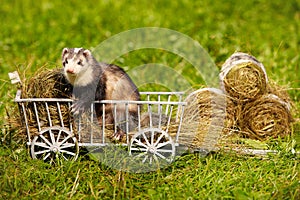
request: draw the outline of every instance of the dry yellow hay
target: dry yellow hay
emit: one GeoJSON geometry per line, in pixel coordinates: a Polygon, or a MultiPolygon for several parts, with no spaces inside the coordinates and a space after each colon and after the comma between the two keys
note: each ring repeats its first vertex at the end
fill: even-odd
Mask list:
{"type": "Polygon", "coordinates": [[[113,137],[114,132],[114,128],[113,124],[106,124],[103,133],[102,130],[103,128],[101,123],[100,125],[97,116],[94,116],[93,122],[91,119],[91,115],[90,112],[85,112],[80,115],[81,121],[80,125],[76,122],[76,133],[80,126],[80,138],[77,138],[83,143],[100,143],[109,142],[109,138],[113,137]],[[103,134],[104,132],[104,137],[103,139],[103,134]]]}
{"type": "Polygon", "coordinates": [[[223,65],[219,76],[221,84],[221,88],[230,96],[238,101],[248,101],[256,99],[263,95],[267,89],[268,78],[263,64],[259,62],[256,58],[245,53],[237,52],[227,59],[223,65]]]}
{"type": "MultiPolygon", "coordinates": [[[[60,69],[55,69],[51,70],[43,68],[40,68],[31,78],[22,80],[21,94],[21,98],[69,98],[71,93],[70,88],[60,71],[60,69]]],[[[38,115],[36,114],[33,102],[25,102],[24,105],[29,129],[31,137],[35,136],[39,133],[38,128],[38,124],[37,119],[39,119],[40,124],[41,128],[49,126],[49,120],[45,102],[36,102],[36,107],[38,115]]],[[[59,117],[58,110],[59,109],[61,110],[64,126],[68,127],[72,121],[72,117],[69,110],[70,110],[69,105],[65,103],[60,104],[59,108],[55,102],[48,102],[49,113],[51,117],[52,126],[61,126],[61,121],[59,117]]],[[[26,127],[24,121],[24,116],[20,114],[17,108],[10,116],[8,120],[11,125],[12,129],[17,130],[20,137],[26,137],[26,127]]]]}
{"type": "Polygon", "coordinates": [[[183,122],[179,139],[180,143],[196,148],[212,149],[216,146],[221,148],[225,147],[234,148],[244,148],[245,144],[241,140],[245,137],[250,139],[263,141],[272,138],[282,137],[289,134],[292,118],[290,111],[290,107],[291,101],[285,89],[274,84],[269,84],[267,93],[255,100],[251,101],[236,101],[236,99],[224,94],[219,89],[206,88],[198,90],[188,96],[187,103],[183,117],[183,122]]]}
{"type": "MultiPolygon", "coordinates": [[[[61,72],[61,69],[50,69],[40,68],[33,76],[28,79],[20,80],[22,81],[21,94],[22,94],[21,99],[30,98],[71,98],[72,92],[72,87],[69,85],[61,72]]],[[[80,116],[81,120],[80,125],[71,113],[70,108],[71,104],[64,102],[59,104],[59,107],[56,102],[47,102],[50,117],[52,126],[63,126],[70,131],[70,126],[72,126],[72,131],[80,141],[90,143],[90,142],[99,143],[103,142],[102,133],[102,128],[99,124],[96,116],[94,116],[94,121],[92,122],[90,117],[90,113],[84,113],[80,116]],[[60,109],[62,116],[62,122],[59,114],[59,109],[60,109]],[[79,138],[78,131],[80,127],[80,134],[81,138],[79,138]],[[91,136],[91,131],[94,134],[91,136]]],[[[31,138],[39,134],[38,123],[37,118],[39,121],[41,130],[50,126],[49,117],[47,111],[45,102],[35,102],[37,113],[36,115],[34,104],[33,102],[28,102],[24,103],[24,106],[31,138]]],[[[8,120],[11,125],[11,128],[15,130],[19,136],[25,139],[26,135],[26,126],[25,126],[23,114],[21,116],[17,107],[10,116],[8,120]]],[[[105,135],[113,135],[114,132],[112,126],[106,126],[105,135]]]]}
{"type": "Polygon", "coordinates": [[[288,90],[286,86],[282,86],[271,80],[270,80],[267,87],[267,94],[273,94],[280,98],[282,101],[288,104],[288,106],[292,107],[293,105],[291,104],[293,104],[291,99],[287,91],[288,90]]]}
{"type": "Polygon", "coordinates": [[[196,91],[192,93],[186,98],[187,106],[185,107],[185,111],[183,115],[183,120],[181,128],[181,132],[179,136],[179,143],[187,145],[192,147],[208,149],[208,150],[213,149],[217,143],[219,138],[228,133],[230,129],[234,126],[235,122],[231,112],[226,112],[226,107],[227,101],[231,101],[225,95],[222,91],[214,88],[205,88],[196,91]]]}
{"type": "MultiPolygon", "coordinates": [[[[270,138],[276,138],[279,136],[283,137],[290,133],[291,122],[293,121],[291,112],[292,102],[286,89],[272,81],[269,81],[265,94],[262,96],[249,102],[237,101],[230,101],[235,105],[230,107],[234,108],[233,110],[236,123],[236,132],[238,135],[233,135],[234,141],[238,138],[235,136],[243,137],[256,140],[264,141],[270,138]],[[273,125],[270,124],[274,121],[273,125]]],[[[228,138],[230,140],[232,139],[228,138]]]]}
{"type": "Polygon", "coordinates": [[[284,136],[290,134],[290,127],[292,119],[290,109],[291,105],[291,101],[288,94],[284,88],[279,86],[273,82],[269,82],[264,66],[254,57],[245,53],[237,52],[228,58],[222,67],[219,77],[220,79],[222,90],[226,92],[233,101],[229,102],[234,106],[228,106],[235,109],[229,111],[234,116],[236,124],[236,133],[248,138],[258,140],[265,140],[269,138],[276,138],[279,136],[284,136]]]}
{"type": "Polygon", "coordinates": [[[272,138],[277,138],[278,136],[283,137],[290,134],[291,128],[292,117],[290,112],[290,108],[289,104],[281,99],[277,96],[273,94],[266,94],[260,98],[246,105],[243,110],[242,120],[240,122],[241,129],[243,134],[247,137],[253,139],[262,140],[266,140],[272,138]]]}
{"type": "Polygon", "coordinates": [[[50,69],[40,68],[31,78],[24,80],[23,79],[22,90],[22,98],[70,98],[72,93],[71,88],[64,76],[61,72],[61,69],[50,69]]]}

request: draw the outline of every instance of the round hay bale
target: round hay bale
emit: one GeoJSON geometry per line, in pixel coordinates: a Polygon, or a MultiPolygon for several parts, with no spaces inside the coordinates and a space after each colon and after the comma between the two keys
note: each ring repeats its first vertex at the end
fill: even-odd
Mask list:
{"type": "Polygon", "coordinates": [[[261,141],[266,140],[270,138],[277,138],[278,136],[283,137],[290,134],[291,130],[290,126],[292,121],[292,116],[291,116],[289,104],[281,99],[277,96],[273,94],[267,94],[258,99],[253,102],[246,104],[243,110],[243,115],[240,124],[242,130],[242,134],[247,137],[251,139],[256,139],[261,141]]]}
{"type": "Polygon", "coordinates": [[[234,123],[234,117],[227,112],[226,111],[226,102],[230,99],[227,99],[225,95],[221,90],[213,88],[203,88],[205,89],[200,89],[190,94],[186,99],[187,104],[183,115],[183,119],[181,127],[181,131],[179,135],[179,142],[185,145],[196,148],[201,148],[209,150],[213,150],[223,132],[229,131],[229,127],[232,127],[234,123]]]}
{"type": "Polygon", "coordinates": [[[226,92],[230,96],[239,101],[248,101],[256,99],[265,94],[267,87],[268,80],[266,72],[264,67],[262,63],[260,62],[254,57],[245,53],[237,52],[228,58],[223,65],[219,76],[222,90],[226,92]]]}

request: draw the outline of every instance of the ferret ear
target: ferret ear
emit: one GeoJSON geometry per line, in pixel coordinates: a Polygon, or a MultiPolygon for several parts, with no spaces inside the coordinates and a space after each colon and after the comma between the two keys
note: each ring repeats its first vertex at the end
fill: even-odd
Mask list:
{"type": "Polygon", "coordinates": [[[64,58],[65,54],[69,52],[69,49],[68,48],[64,48],[62,52],[62,58],[64,58]]]}
{"type": "Polygon", "coordinates": [[[91,56],[92,55],[90,51],[89,50],[85,50],[84,49],[83,54],[86,58],[91,56]]]}

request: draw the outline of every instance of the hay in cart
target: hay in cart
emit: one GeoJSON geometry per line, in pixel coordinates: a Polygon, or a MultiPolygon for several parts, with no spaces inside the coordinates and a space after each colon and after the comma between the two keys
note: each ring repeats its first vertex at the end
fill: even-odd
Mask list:
{"type": "MultiPolygon", "coordinates": [[[[31,77],[32,78],[22,80],[21,99],[30,99],[19,104],[21,112],[20,118],[12,118],[10,119],[14,127],[19,130],[21,136],[26,136],[26,126],[30,132],[30,138],[38,135],[41,130],[48,127],[57,126],[64,127],[76,135],[80,142],[87,143],[103,143],[105,138],[112,139],[116,130],[116,126],[113,124],[106,124],[102,126],[102,117],[96,115],[95,111],[90,110],[81,114],[78,118],[71,113],[71,106],[72,102],[71,98],[72,94],[72,86],[67,82],[60,69],[46,69],[42,68],[31,77]],[[26,125],[24,123],[26,119],[26,125]]],[[[158,127],[164,130],[177,133],[178,123],[174,121],[174,113],[178,110],[173,110],[171,113],[159,111],[158,104],[152,106],[153,110],[149,110],[149,106],[144,105],[140,105],[140,115],[138,120],[139,122],[139,128],[152,127],[158,127]],[[151,126],[149,123],[151,116],[151,126]]],[[[128,142],[138,129],[137,127],[136,129],[128,133],[128,138],[123,136],[123,140],[117,142],[128,142]]],[[[170,105],[162,105],[162,110],[166,111],[170,105]]],[[[149,98],[158,98],[151,95],[147,97],[149,101],[154,101],[149,98]]],[[[174,96],[167,101],[174,101],[177,97],[173,100],[172,98],[177,95],[171,95],[174,96]]],[[[165,94],[161,94],[161,98],[165,94]]],[[[93,107],[98,103],[94,103],[93,107]]]]}
{"type": "Polygon", "coordinates": [[[40,68],[35,74],[28,79],[23,80],[22,89],[22,98],[70,98],[72,95],[72,88],[70,84],[69,84],[62,73],[61,69],[50,69],[40,68]]]}
{"type": "MultiPolygon", "coordinates": [[[[19,110],[15,110],[14,112],[8,120],[12,128],[17,130],[21,138],[26,136],[26,125],[32,134],[32,138],[33,137],[38,134],[40,128],[49,126],[49,118],[50,116],[52,126],[59,125],[70,126],[70,123],[72,123],[72,117],[70,111],[70,103],[62,103],[58,105],[56,102],[47,102],[40,101],[36,102],[32,101],[29,101],[19,105],[19,110]]],[[[20,90],[20,98],[24,99],[37,98],[70,98],[71,94],[71,90],[70,86],[66,81],[61,73],[60,69],[56,69],[48,70],[50,69],[40,68],[32,77],[28,79],[24,78],[21,82],[22,82],[20,90]]]]}
{"type": "MultiPolygon", "coordinates": [[[[77,118],[71,113],[72,98],[72,86],[67,81],[61,71],[61,69],[50,69],[40,68],[33,76],[28,79],[20,80],[22,81],[21,94],[20,98],[25,99],[29,99],[31,100],[20,103],[19,106],[20,113],[16,110],[14,116],[16,117],[10,117],[9,120],[13,128],[17,130],[18,134],[22,137],[26,137],[27,127],[30,134],[31,140],[43,130],[48,127],[64,127],[76,135],[76,137],[79,137],[78,132],[80,128],[80,140],[83,142],[88,142],[92,140],[94,142],[102,142],[103,140],[101,129],[102,128],[99,124],[97,117],[91,118],[91,112],[84,113],[77,118]],[[49,99],[53,99],[53,101],[49,101],[49,99]]],[[[105,125],[107,136],[113,135],[114,131],[111,125],[105,125]]]]}
{"type": "MultiPolygon", "coordinates": [[[[24,101],[18,104],[19,106],[19,110],[15,110],[15,113],[9,119],[11,125],[17,132],[20,137],[25,138],[28,130],[31,139],[40,134],[40,132],[49,127],[63,127],[77,135],[78,130],[77,129],[78,125],[71,112],[71,104],[72,88],[65,78],[60,69],[49,69],[41,68],[33,74],[30,78],[21,80],[20,97],[22,99],[28,99],[28,101],[24,101]],[[68,101],[60,101],[64,99],[68,101]]],[[[88,134],[94,126],[90,126],[90,129],[82,129],[83,139],[89,137],[84,134],[88,134]]],[[[89,121],[89,126],[93,123],[89,121]]]]}

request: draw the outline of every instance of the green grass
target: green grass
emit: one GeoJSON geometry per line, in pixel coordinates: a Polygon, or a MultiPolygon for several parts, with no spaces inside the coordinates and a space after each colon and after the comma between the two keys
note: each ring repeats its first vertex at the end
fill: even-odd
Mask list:
{"type": "MultiPolygon", "coordinates": [[[[287,2],[262,0],[258,1],[245,0],[241,1],[155,1],[74,1],[33,1],[27,0],[19,1],[3,0],[0,6],[1,29],[0,34],[0,97],[0,112],[1,124],[6,122],[5,106],[9,112],[14,105],[12,101],[16,88],[9,83],[7,73],[18,68],[28,76],[42,66],[50,68],[61,67],[60,60],[61,51],[65,47],[79,47],[92,48],[115,34],[135,28],[146,27],[163,27],[178,31],[189,36],[200,43],[219,67],[234,51],[242,51],[254,54],[265,66],[269,77],[277,82],[290,88],[289,93],[296,104],[294,110],[299,109],[300,67],[300,37],[299,33],[300,15],[300,3],[296,0],[287,2]]],[[[181,157],[169,167],[160,171],[143,174],[135,174],[116,171],[82,155],[77,162],[65,162],[52,166],[37,160],[32,160],[22,142],[12,133],[7,133],[4,127],[0,133],[0,199],[40,199],[52,197],[59,199],[71,198],[80,199],[140,199],[212,199],[300,199],[299,157],[285,151],[284,143],[278,142],[279,155],[269,156],[265,159],[247,156],[236,155],[220,152],[203,158],[196,154],[189,154],[181,157]]],[[[173,68],[184,76],[194,88],[204,83],[201,76],[197,74],[187,61],[173,54],[159,50],[147,49],[132,52],[118,58],[113,62],[129,70],[146,63],[159,63],[173,68]]],[[[297,139],[298,150],[300,143],[300,123],[294,126],[293,137],[297,139]]],[[[299,122],[299,112],[294,115],[299,122]]],[[[147,85],[144,89],[150,89],[151,85],[147,85]]]]}
{"type": "Polygon", "coordinates": [[[28,155],[26,151],[17,152],[6,149],[2,149],[0,166],[2,178],[0,181],[2,189],[0,194],[3,199],[9,198],[13,199],[22,197],[43,199],[51,196],[57,199],[61,199],[73,197],[75,199],[86,198],[107,199],[186,199],[189,197],[193,199],[219,199],[223,198],[230,199],[295,199],[299,198],[299,173],[300,167],[297,159],[286,155],[272,156],[265,160],[254,157],[248,157],[225,153],[220,153],[203,157],[196,154],[189,154],[180,158],[167,168],[160,171],[142,174],[128,173],[111,169],[94,161],[89,160],[82,155],[77,162],[66,162],[58,163],[54,166],[50,166],[39,160],[32,160],[28,155]]]}

